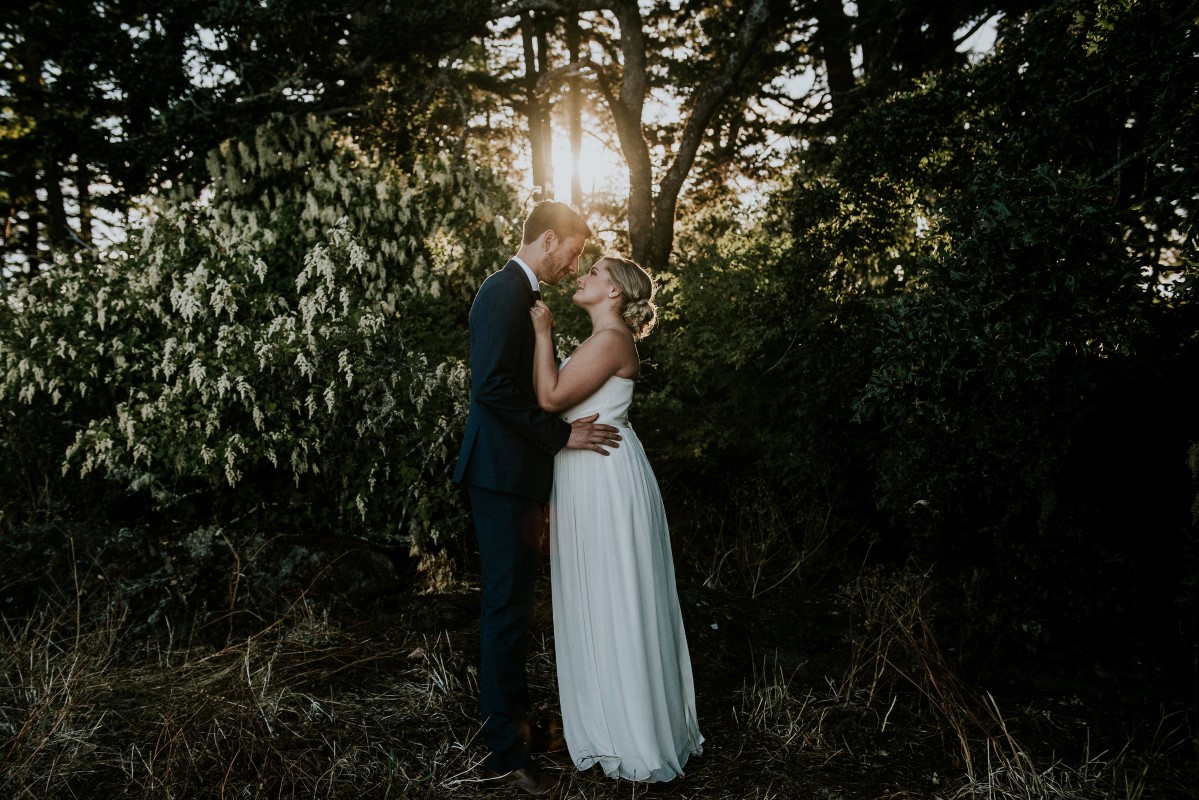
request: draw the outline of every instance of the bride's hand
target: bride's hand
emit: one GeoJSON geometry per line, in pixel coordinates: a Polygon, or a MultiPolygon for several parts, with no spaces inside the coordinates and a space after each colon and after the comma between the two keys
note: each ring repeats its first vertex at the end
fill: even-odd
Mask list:
{"type": "Polygon", "coordinates": [[[530,310],[535,333],[550,333],[554,324],[553,314],[547,305],[543,301],[537,300],[530,310]]]}

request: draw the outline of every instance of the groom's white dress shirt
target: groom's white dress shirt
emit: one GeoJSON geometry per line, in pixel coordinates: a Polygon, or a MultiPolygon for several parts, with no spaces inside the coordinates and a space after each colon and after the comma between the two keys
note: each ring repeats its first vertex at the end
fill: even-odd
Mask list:
{"type": "Polygon", "coordinates": [[[524,271],[529,280],[532,291],[536,292],[540,291],[539,286],[539,280],[528,265],[518,256],[514,255],[512,258],[524,271]]]}

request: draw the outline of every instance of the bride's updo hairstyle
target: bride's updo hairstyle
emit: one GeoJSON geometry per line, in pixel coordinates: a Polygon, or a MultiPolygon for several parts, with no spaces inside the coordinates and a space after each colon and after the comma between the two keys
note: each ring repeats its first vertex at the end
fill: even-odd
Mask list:
{"type": "Polygon", "coordinates": [[[623,299],[621,317],[632,331],[635,340],[640,340],[647,336],[655,324],[657,313],[656,307],[652,300],[656,287],[648,272],[634,261],[614,256],[604,257],[611,282],[621,291],[623,299]]]}

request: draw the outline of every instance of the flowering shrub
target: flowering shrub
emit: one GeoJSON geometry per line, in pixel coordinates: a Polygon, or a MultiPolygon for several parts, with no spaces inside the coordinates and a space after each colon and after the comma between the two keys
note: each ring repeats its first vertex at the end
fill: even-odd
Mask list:
{"type": "Polygon", "coordinates": [[[128,251],[59,266],[11,295],[0,313],[0,402],[10,445],[20,437],[56,442],[61,474],[72,480],[100,474],[126,492],[177,510],[201,497],[220,516],[244,515],[409,541],[417,551],[463,528],[464,513],[447,477],[467,405],[465,316],[474,287],[501,258],[509,198],[487,175],[435,159],[421,164],[409,175],[370,160],[325,122],[275,119],[248,141],[228,142],[208,157],[209,182],[200,192],[182,193],[159,209],[128,251]]]}

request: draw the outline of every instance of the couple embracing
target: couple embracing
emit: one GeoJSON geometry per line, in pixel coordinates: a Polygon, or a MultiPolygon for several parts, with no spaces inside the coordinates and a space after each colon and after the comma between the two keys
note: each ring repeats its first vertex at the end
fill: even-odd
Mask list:
{"type": "Polygon", "coordinates": [[[526,220],[519,253],[481,285],[470,312],[471,399],[467,426],[454,477],[467,491],[479,547],[482,569],[480,692],[484,742],[490,751],[483,768],[483,781],[495,786],[511,784],[527,794],[553,794],[557,781],[534,766],[529,753],[551,748],[544,730],[530,726],[526,663],[535,578],[540,558],[539,537],[548,507],[555,649],[563,731],[572,761],[582,770],[597,764],[610,776],[640,781],[665,781],[680,775],[690,755],[702,752],[691,667],[677,594],[667,523],[657,483],[627,415],[640,365],[635,343],[654,325],[653,280],[636,262],[607,255],[578,277],[573,302],[591,318],[592,333],[560,367],[555,360],[552,313],[540,299],[539,284],[555,285],[579,269],[579,257],[591,232],[585,220],[563,203],[548,200],[535,205],[526,220]]]}

